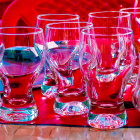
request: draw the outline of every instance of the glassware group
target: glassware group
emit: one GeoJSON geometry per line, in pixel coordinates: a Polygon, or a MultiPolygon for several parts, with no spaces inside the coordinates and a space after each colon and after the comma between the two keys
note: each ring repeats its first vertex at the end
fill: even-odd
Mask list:
{"type": "MultiPolygon", "coordinates": [[[[4,92],[1,96],[0,116],[2,120],[13,122],[19,122],[30,121],[36,118],[38,114],[38,112],[32,93],[32,86],[35,80],[41,71],[44,73],[44,80],[41,87],[42,95],[49,99],[55,98],[54,107],[54,111],[61,116],[88,115],[88,124],[92,127],[100,129],[108,129],[119,128],[127,124],[127,114],[124,106],[123,95],[126,90],[129,83],[135,86],[135,82],[132,80],[135,68],[136,66],[138,69],[138,53],[136,53],[134,45],[132,26],[132,19],[131,12],[122,10],[120,11],[105,11],[88,13],[88,22],[80,22],[80,18],[79,15],[65,14],[45,14],[37,16],[37,23],[36,27],[4,27],[0,28],[0,41],[1,65],[0,69],[2,81],[4,85],[4,92]]],[[[134,40],[136,35],[134,31],[134,40]]]]}

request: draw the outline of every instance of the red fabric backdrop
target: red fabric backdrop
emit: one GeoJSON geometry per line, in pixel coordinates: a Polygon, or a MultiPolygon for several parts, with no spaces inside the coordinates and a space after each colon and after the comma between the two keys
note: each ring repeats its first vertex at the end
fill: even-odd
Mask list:
{"type": "Polygon", "coordinates": [[[80,16],[81,21],[87,21],[89,11],[90,12],[108,10],[119,10],[120,8],[129,7],[133,7],[135,2],[135,0],[58,0],[60,1],[56,0],[14,0],[12,4],[11,3],[5,12],[2,19],[2,25],[5,26],[25,25],[34,26],[36,25],[36,17],[38,14],[53,13],[68,13],[79,14],[80,16]]]}

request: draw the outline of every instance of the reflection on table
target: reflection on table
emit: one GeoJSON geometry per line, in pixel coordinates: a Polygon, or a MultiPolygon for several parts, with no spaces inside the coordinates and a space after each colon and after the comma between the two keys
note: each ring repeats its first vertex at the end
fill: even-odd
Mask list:
{"type": "Polygon", "coordinates": [[[102,131],[97,130],[92,128],[77,127],[73,127],[55,126],[41,126],[29,125],[31,126],[23,125],[0,125],[0,139],[7,140],[20,140],[40,140],[53,139],[68,140],[66,139],[75,140],[88,140],[93,139],[98,140],[96,139],[102,140],[106,139],[107,140],[133,140],[131,139],[135,140],[140,138],[140,128],[125,128],[112,130],[102,131]]]}

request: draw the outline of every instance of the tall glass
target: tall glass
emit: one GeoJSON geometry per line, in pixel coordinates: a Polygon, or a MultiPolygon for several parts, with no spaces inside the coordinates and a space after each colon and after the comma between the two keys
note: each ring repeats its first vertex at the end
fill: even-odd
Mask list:
{"type": "MultiPolygon", "coordinates": [[[[80,17],[78,16],[80,15],[68,14],[41,14],[43,15],[38,15],[37,18],[37,25],[35,26],[42,28],[44,32],[44,35],[45,37],[46,25],[50,23],[61,22],[78,22],[80,17]]],[[[45,74],[42,86],[41,85],[42,94],[48,98],[51,98],[55,96],[57,92],[56,85],[56,83],[52,74],[50,70],[47,62],[46,61],[45,68],[41,71],[43,72],[40,72],[45,74]],[[45,69],[45,73],[44,71],[45,69]]]]}
{"type": "Polygon", "coordinates": [[[131,15],[131,23],[134,36],[134,44],[136,52],[136,62],[133,73],[129,81],[129,83],[133,86],[132,91],[132,100],[135,107],[139,110],[140,110],[139,107],[140,107],[139,102],[139,79],[138,80],[138,82],[137,79],[138,77],[139,78],[139,67],[140,63],[139,57],[140,51],[140,7],[136,7],[138,8],[125,8],[120,10],[120,12],[129,12],[131,15]],[[136,80],[137,82],[136,84],[136,80]]]}
{"type": "Polygon", "coordinates": [[[86,114],[88,110],[89,104],[88,96],[87,95],[85,91],[85,87],[82,74],[81,74],[79,66],[79,56],[78,52],[79,52],[81,29],[92,27],[92,23],[82,22],[59,22],[61,23],[57,23],[47,24],[46,29],[46,41],[48,49],[47,54],[47,58],[51,69],[56,81],[57,85],[57,96],[55,97],[55,101],[54,108],[55,112],[63,116],[74,115],[79,115],[86,114]]]}
{"type": "Polygon", "coordinates": [[[2,78],[2,81],[4,85],[4,92],[1,96],[0,114],[0,118],[6,121],[15,122],[19,122],[30,121],[36,118],[38,114],[38,112],[37,107],[32,94],[32,87],[35,80],[39,74],[40,71],[43,67],[46,60],[45,59],[45,55],[46,51],[45,42],[43,35],[43,31],[41,28],[29,27],[24,27],[20,26],[22,27],[1,27],[0,30],[0,46],[4,46],[5,48],[4,54],[0,68],[1,72],[6,76],[2,78]]]}
{"type": "Polygon", "coordinates": [[[139,68],[138,75],[136,79],[136,84],[135,84],[133,89],[132,92],[132,102],[135,108],[139,111],[140,111],[140,54],[139,57],[139,68]]]}
{"type": "Polygon", "coordinates": [[[90,102],[90,107],[88,117],[88,122],[90,126],[100,129],[109,129],[118,128],[124,126],[127,122],[127,116],[124,105],[123,100],[123,93],[128,79],[132,72],[135,62],[135,54],[133,42],[133,37],[132,30],[128,28],[116,27],[96,27],[93,29],[86,29],[82,30],[81,44],[80,51],[80,67],[83,75],[87,84],[87,91],[89,92],[90,102]]]}
{"type": "MultiPolygon", "coordinates": [[[[131,16],[129,12],[112,11],[111,11],[102,11],[98,12],[95,12],[89,13],[88,18],[88,22],[92,22],[95,28],[96,27],[123,27],[132,29],[131,26],[131,16]]],[[[132,89],[132,85],[134,85],[134,82],[131,81],[134,81],[134,77],[133,74],[132,74],[129,79],[124,92],[124,95],[126,95],[131,92],[130,90],[132,89]]]]}

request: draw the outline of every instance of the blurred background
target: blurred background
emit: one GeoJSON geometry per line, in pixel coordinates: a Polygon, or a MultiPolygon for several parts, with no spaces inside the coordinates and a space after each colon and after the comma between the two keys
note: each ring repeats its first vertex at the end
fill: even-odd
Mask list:
{"type": "Polygon", "coordinates": [[[108,10],[118,10],[122,8],[130,7],[134,7],[138,6],[138,0],[58,0],[60,1],[56,0],[0,0],[0,25],[3,26],[11,26],[22,25],[35,26],[36,24],[36,17],[38,14],[55,13],[68,13],[79,14],[80,16],[80,20],[83,21],[87,21],[88,13],[90,12],[108,10]]]}

